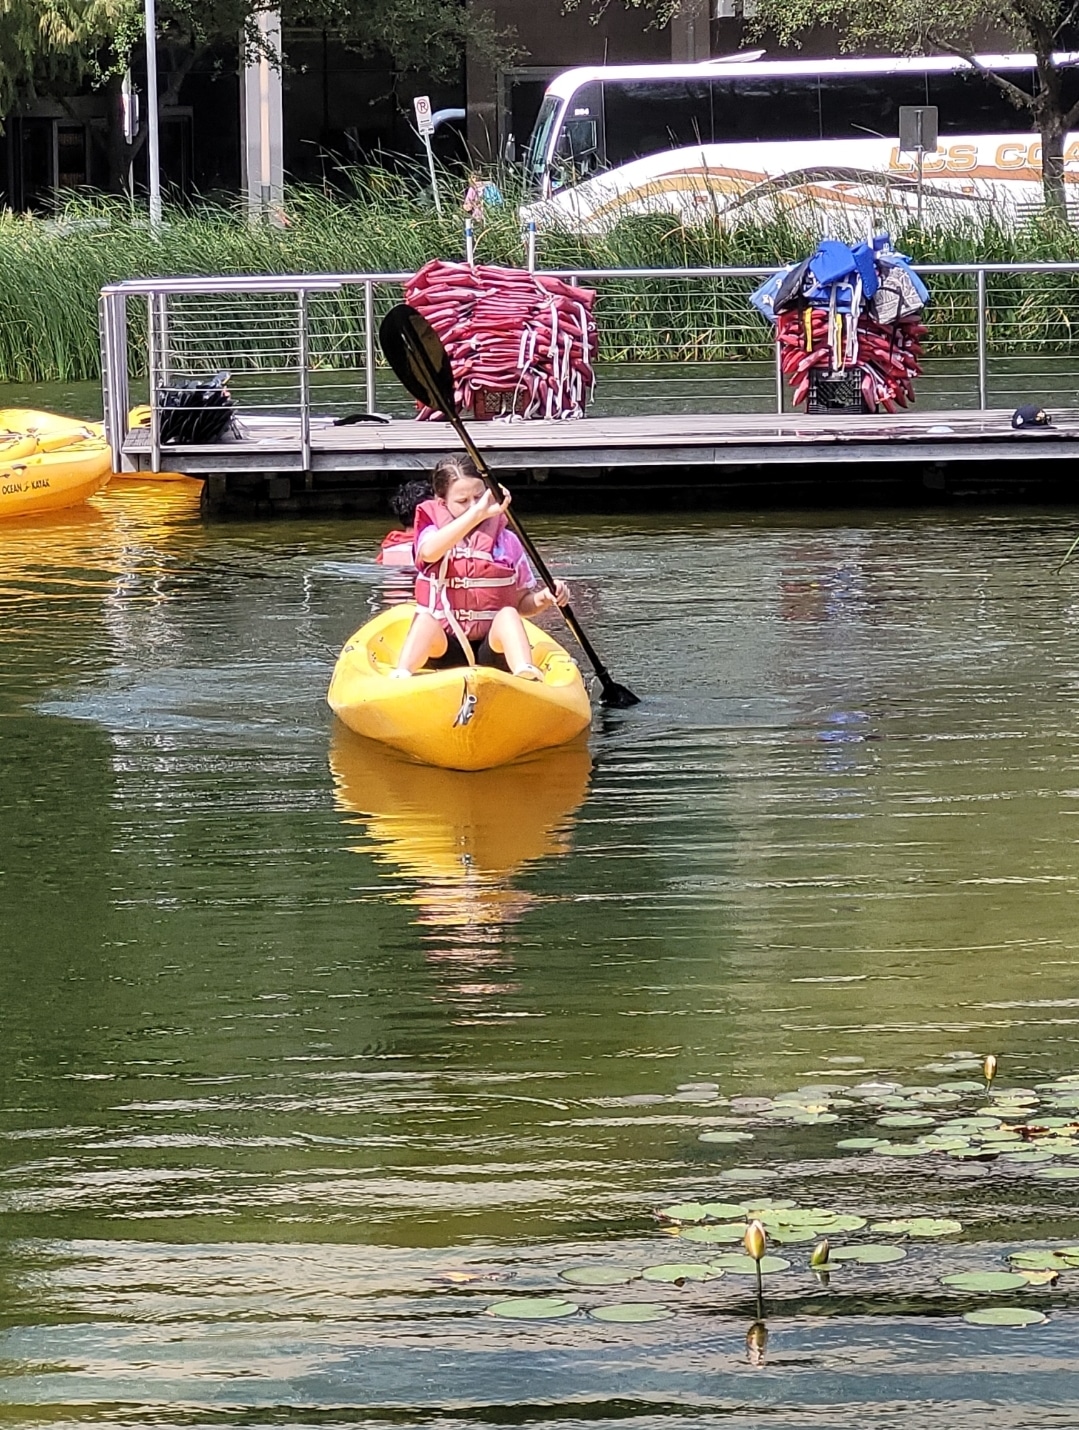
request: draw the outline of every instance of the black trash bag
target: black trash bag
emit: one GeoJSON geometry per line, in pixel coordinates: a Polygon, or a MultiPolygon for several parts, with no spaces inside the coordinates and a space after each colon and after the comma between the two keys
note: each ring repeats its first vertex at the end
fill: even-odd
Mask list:
{"type": "Polygon", "coordinates": [[[234,402],[226,386],[230,373],[218,372],[211,377],[199,379],[177,379],[160,391],[160,439],[163,445],[203,445],[219,441],[232,427],[234,402]]]}

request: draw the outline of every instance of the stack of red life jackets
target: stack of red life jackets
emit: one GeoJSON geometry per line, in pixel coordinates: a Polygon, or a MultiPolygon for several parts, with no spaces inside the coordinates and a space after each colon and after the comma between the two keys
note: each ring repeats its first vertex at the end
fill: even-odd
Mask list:
{"type": "MultiPolygon", "coordinates": [[[[593,314],[595,293],[555,278],[507,268],[434,260],[425,265],[405,287],[405,301],[418,310],[437,332],[450,357],[457,385],[455,394],[459,410],[476,418],[516,415],[527,418],[565,418],[582,416],[595,382],[592,364],[597,342],[593,314]]],[[[418,415],[422,420],[439,420],[442,414],[421,406],[418,415]]]]}
{"type": "Polygon", "coordinates": [[[787,309],[776,315],[776,335],[780,348],[780,364],[793,389],[792,400],[797,406],[807,401],[811,374],[815,369],[828,373],[855,366],[861,369],[862,396],[867,412],[882,407],[889,413],[908,406],[914,399],[913,381],[920,373],[921,338],[929,331],[918,314],[904,317],[884,326],[863,313],[857,315],[852,344],[840,348],[837,359],[834,333],[830,333],[829,313],[824,309],[787,309]],[[844,351],[851,361],[844,361],[844,351]]]}

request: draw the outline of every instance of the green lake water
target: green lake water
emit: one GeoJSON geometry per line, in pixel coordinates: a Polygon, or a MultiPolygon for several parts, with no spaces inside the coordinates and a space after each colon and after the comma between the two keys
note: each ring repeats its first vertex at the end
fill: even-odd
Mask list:
{"type": "Polygon", "coordinates": [[[383,526],[368,521],[203,525],[192,487],[119,483],[82,510],[0,528],[0,1425],[581,1425],[789,1427],[1062,1427],[1075,1423],[1079,1268],[1008,1297],[960,1294],[939,1284],[945,1273],[1001,1269],[1009,1249],[1079,1242],[1079,1212],[1064,1128],[1055,1161],[885,1155],[835,1146],[863,1134],[911,1141],[944,1118],[997,1106],[1018,1127],[1053,1100],[1061,1125],[1079,1114],[1079,1092],[1053,1080],[1079,1071],[1079,587],[1052,569],[1074,534],[1068,514],[1027,509],[548,519],[532,525],[614,673],[646,697],[636,711],[597,716],[590,743],[486,776],[459,776],[405,766],[337,730],[323,698],[337,649],[383,596],[386,576],[370,562],[383,526]],[[585,1289],[560,1274],[581,1264],[640,1269],[732,1250],[695,1243],[654,1209],[701,1197],[754,1207],[772,1197],[876,1221],[916,1214],[959,1219],[962,1231],[930,1240],[855,1230],[829,1239],[901,1244],[906,1260],[813,1277],[804,1241],[778,1247],[793,1266],[765,1277],[768,1345],[760,1364],[751,1279],[585,1289]],[[567,1319],[531,1323],[488,1314],[500,1299],[559,1295],[581,1308],[567,1319]],[[962,1314],[995,1303],[1035,1308],[1048,1319],[1024,1330],[977,1327],[962,1314]],[[605,1324],[589,1312],[628,1299],[675,1312],[657,1324],[605,1324]],[[889,1097],[908,1109],[921,1097],[932,1122],[881,1133],[889,1097]],[[995,1103],[976,1088],[986,1052],[1000,1057],[995,1103]],[[756,1100],[802,1088],[793,1115],[756,1100]]]}

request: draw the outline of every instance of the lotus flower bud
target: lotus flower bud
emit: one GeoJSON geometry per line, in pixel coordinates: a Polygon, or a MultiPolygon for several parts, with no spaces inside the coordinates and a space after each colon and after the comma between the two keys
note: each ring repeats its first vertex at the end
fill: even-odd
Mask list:
{"type": "Polygon", "coordinates": [[[987,1087],[991,1084],[995,1075],[997,1067],[997,1059],[995,1055],[990,1054],[985,1057],[983,1067],[983,1071],[987,1087]]]}
{"type": "Polygon", "coordinates": [[[759,1220],[754,1219],[749,1222],[743,1239],[746,1252],[754,1261],[759,1263],[765,1254],[767,1238],[764,1226],[759,1220]]]}
{"type": "Polygon", "coordinates": [[[826,1266],[829,1262],[830,1250],[829,1241],[825,1238],[818,1243],[813,1249],[810,1256],[810,1266],[814,1268],[826,1266]]]}

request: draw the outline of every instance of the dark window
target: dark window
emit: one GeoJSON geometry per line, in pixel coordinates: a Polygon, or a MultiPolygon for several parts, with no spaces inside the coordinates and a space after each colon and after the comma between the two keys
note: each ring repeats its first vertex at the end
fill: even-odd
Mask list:
{"type": "Polygon", "coordinates": [[[820,119],[817,75],[794,75],[790,76],[766,76],[713,81],[714,130],[716,143],[758,142],[787,140],[815,140],[820,138],[820,119]]]}
{"type": "Polygon", "coordinates": [[[827,139],[883,137],[896,140],[899,132],[899,107],[904,106],[924,106],[934,101],[929,98],[926,73],[922,71],[887,75],[857,74],[820,76],[822,136],[827,139]]]}
{"type": "Polygon", "coordinates": [[[711,90],[707,81],[673,81],[654,83],[643,81],[607,82],[603,88],[607,165],[614,167],[654,153],[712,142],[711,90]]]}
{"type": "Polygon", "coordinates": [[[1061,78],[1062,105],[1065,113],[1079,101],[1079,65],[1070,65],[1063,68],[1061,78]]]}
{"type": "MultiPolygon", "coordinates": [[[[941,74],[934,74],[929,77],[930,103],[938,107],[938,128],[940,134],[970,134],[1028,132],[1034,128],[1031,110],[1013,105],[1001,88],[981,74],[967,69],[941,74]]],[[[1028,93],[1034,93],[1034,76],[1031,70],[1005,72],[1003,76],[1028,93]]]]}
{"type": "Polygon", "coordinates": [[[576,91],[566,105],[555,148],[552,166],[552,182],[558,187],[583,181],[595,175],[605,167],[605,154],[602,92],[598,83],[589,83],[576,91]]]}

